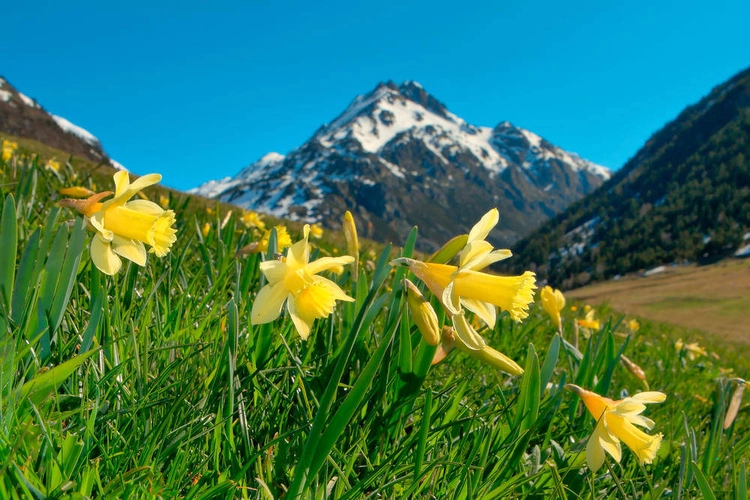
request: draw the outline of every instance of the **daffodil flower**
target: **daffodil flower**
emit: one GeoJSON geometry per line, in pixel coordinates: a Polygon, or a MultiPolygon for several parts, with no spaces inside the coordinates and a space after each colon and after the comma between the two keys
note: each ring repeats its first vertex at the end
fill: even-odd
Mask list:
{"type": "MultiPolygon", "coordinates": [[[[468,354],[483,363],[498,369],[511,375],[519,376],[524,373],[523,368],[506,355],[487,345],[483,345],[480,349],[476,349],[467,345],[458,334],[458,328],[454,323],[454,328],[446,327],[443,328],[441,344],[432,363],[433,365],[442,360],[454,347],[459,350],[468,354]]],[[[472,328],[470,324],[467,328],[472,328]]]]}
{"type": "Polygon", "coordinates": [[[545,286],[541,291],[541,296],[542,306],[549,315],[553,323],[558,330],[560,330],[562,326],[561,316],[560,314],[565,305],[565,298],[561,291],[553,288],[549,286],[545,286]]]}
{"type": "Polygon", "coordinates": [[[292,320],[300,336],[306,340],[309,336],[314,320],[329,316],[333,311],[336,300],[354,301],[333,281],[318,275],[320,272],[351,263],[354,258],[350,256],[334,257],[324,257],[309,263],[309,225],[305,225],[303,239],[291,246],[285,259],[261,262],[260,269],[269,281],[259,292],[254,301],[251,313],[251,324],[263,324],[275,320],[281,313],[285,302],[292,320]]]}
{"type": "Polygon", "coordinates": [[[590,330],[600,330],[600,324],[599,320],[595,318],[595,311],[590,306],[586,306],[585,311],[586,311],[585,318],[577,320],[577,324],[581,327],[590,330]]]}
{"type": "Polygon", "coordinates": [[[2,142],[2,161],[9,161],[18,147],[18,143],[4,140],[2,142]]]}
{"type": "Polygon", "coordinates": [[[316,239],[318,239],[322,238],[323,234],[323,229],[321,225],[319,224],[312,224],[310,227],[310,236],[316,239]]]}
{"type": "Polygon", "coordinates": [[[683,343],[682,339],[679,339],[675,344],[676,350],[681,351],[685,351],[688,358],[692,361],[701,356],[707,356],[707,352],[705,348],[701,347],[697,342],[687,344],[683,343]]]}
{"type": "MultiPolygon", "coordinates": [[[[282,252],[283,250],[292,246],[292,241],[286,227],[282,225],[278,225],[274,227],[276,230],[277,251],[282,252]]],[[[271,229],[266,230],[260,241],[258,242],[257,251],[265,253],[268,249],[268,245],[270,240],[271,229]]]]}
{"type": "Polygon", "coordinates": [[[566,384],[565,388],[578,395],[583,401],[590,414],[598,421],[595,428],[587,443],[586,458],[589,468],[594,472],[604,464],[605,452],[609,454],[619,463],[621,459],[621,442],[625,443],[636,455],[640,463],[652,463],[662,442],[662,434],[650,435],[640,430],[636,425],[651,430],[655,422],[639,414],[645,410],[645,404],[660,403],[666,399],[666,395],[657,391],[644,392],[616,401],[604,397],[573,384],[566,384]]]}
{"type": "Polygon", "coordinates": [[[265,230],[265,223],[261,220],[261,216],[257,212],[251,211],[245,211],[241,217],[241,221],[249,228],[256,228],[261,231],[265,230]]]}
{"type": "Polygon", "coordinates": [[[146,174],[130,184],[128,172],[120,171],[114,174],[115,188],[114,198],[100,204],[101,199],[113,193],[106,192],[95,195],[86,200],[61,200],[60,205],[75,209],[87,217],[91,225],[97,232],[92,241],[90,249],[92,260],[96,267],[106,274],[114,275],[121,269],[123,257],[141,266],[145,265],[147,257],[146,244],[152,246],[148,252],[163,258],[176,240],[175,215],[172,210],[164,210],[158,205],[150,201],[142,200],[128,201],[140,191],[161,181],[161,174],[146,174]]]}
{"type": "Polygon", "coordinates": [[[459,266],[426,262],[405,258],[394,259],[391,264],[406,265],[442,302],[446,309],[457,303],[459,307],[471,311],[491,328],[496,324],[496,306],[507,311],[516,322],[527,317],[529,304],[533,301],[533,291],[535,287],[535,273],[528,271],[519,276],[497,276],[479,272],[491,264],[513,256],[509,249],[494,250],[491,244],[484,240],[500,219],[497,209],[492,209],[471,229],[465,246],[459,254],[459,266]],[[448,294],[451,300],[446,300],[448,294]]]}

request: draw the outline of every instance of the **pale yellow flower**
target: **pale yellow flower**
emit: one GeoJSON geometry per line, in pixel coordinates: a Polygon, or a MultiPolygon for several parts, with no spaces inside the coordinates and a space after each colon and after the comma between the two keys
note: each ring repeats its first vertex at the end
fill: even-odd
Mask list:
{"type": "Polygon", "coordinates": [[[202,227],[201,229],[201,233],[204,238],[206,238],[210,232],[211,227],[210,223],[206,222],[202,227]]]}
{"type": "Polygon", "coordinates": [[[2,160],[6,162],[10,160],[13,155],[18,147],[18,143],[4,140],[2,142],[2,160]]]}
{"type": "Polygon", "coordinates": [[[145,266],[147,254],[144,244],[151,245],[149,252],[161,257],[167,254],[176,240],[175,215],[170,209],[166,211],[153,202],[145,200],[128,201],[140,191],[160,181],[162,176],[158,174],[144,175],[131,184],[127,172],[121,171],[114,174],[116,189],[114,198],[102,203],[98,201],[112,192],[99,193],[86,200],[61,200],[60,205],[76,209],[86,216],[97,232],[90,246],[92,261],[104,274],[115,275],[122,267],[121,256],[141,266],[145,266]]]}
{"type": "MultiPolygon", "coordinates": [[[[286,227],[282,225],[278,225],[274,227],[276,229],[277,245],[277,251],[282,252],[283,250],[292,246],[291,236],[289,234],[286,227]]],[[[271,231],[270,229],[265,231],[264,235],[258,243],[257,251],[263,252],[267,252],[271,231]]]]}
{"type": "Polygon", "coordinates": [[[553,288],[549,286],[545,286],[541,291],[541,296],[542,306],[549,315],[553,323],[558,330],[562,327],[561,315],[560,314],[565,305],[565,298],[561,291],[553,288]]]}
{"type": "Polygon", "coordinates": [[[512,256],[510,250],[494,250],[491,244],[484,239],[497,223],[499,215],[496,209],[492,209],[472,228],[466,245],[459,255],[459,266],[418,261],[406,258],[395,259],[391,264],[405,265],[428,286],[447,308],[453,303],[472,312],[492,329],[496,321],[496,306],[509,312],[512,319],[519,321],[527,317],[529,305],[533,300],[535,286],[535,273],[528,271],[519,276],[498,276],[480,272],[489,265],[512,256]]]}
{"type": "Polygon", "coordinates": [[[316,223],[317,224],[312,224],[310,227],[310,236],[316,239],[318,239],[322,238],[323,234],[323,229],[321,225],[316,223]]]}
{"type": "Polygon", "coordinates": [[[246,227],[251,228],[256,228],[261,231],[264,231],[266,227],[265,222],[262,221],[262,216],[256,212],[252,211],[245,211],[241,217],[241,220],[246,227]]]}
{"type": "Polygon", "coordinates": [[[290,247],[285,260],[264,261],[259,265],[268,282],[259,292],[253,304],[251,315],[251,324],[263,324],[273,321],[281,314],[284,303],[300,336],[304,339],[308,338],[315,319],[329,316],[333,311],[336,300],[353,301],[335,282],[317,275],[321,272],[340,265],[345,265],[354,261],[352,256],[334,257],[324,257],[309,263],[310,248],[308,243],[309,225],[304,227],[304,238],[290,247]]]}
{"type": "Polygon", "coordinates": [[[170,200],[170,197],[163,194],[159,196],[159,204],[164,210],[168,209],[170,200]]]}
{"type": "Polygon", "coordinates": [[[45,168],[53,171],[57,173],[59,172],[61,167],[60,164],[57,160],[53,158],[48,160],[45,164],[45,168]]]}
{"type": "Polygon", "coordinates": [[[579,326],[590,330],[600,330],[600,324],[599,320],[595,318],[595,311],[589,306],[585,306],[584,310],[586,314],[584,319],[578,319],[577,322],[579,326]]]}
{"type": "Polygon", "coordinates": [[[628,321],[627,326],[631,331],[636,332],[639,330],[640,326],[639,322],[635,319],[632,319],[628,321]]]}
{"type": "Polygon", "coordinates": [[[707,356],[707,351],[696,342],[688,344],[683,343],[682,339],[679,339],[675,344],[675,348],[679,351],[685,351],[687,357],[692,361],[701,356],[707,356]]]}
{"type": "Polygon", "coordinates": [[[565,388],[577,394],[583,401],[589,412],[597,421],[595,429],[588,441],[586,451],[586,458],[589,468],[594,472],[604,464],[606,450],[618,463],[621,459],[621,441],[625,443],[636,455],[640,463],[651,463],[655,457],[662,440],[662,434],[650,435],[635,427],[640,426],[650,430],[654,427],[654,422],[640,414],[645,410],[645,404],[659,403],[667,399],[665,394],[653,391],[639,393],[621,400],[615,401],[572,384],[567,384],[565,388]]]}

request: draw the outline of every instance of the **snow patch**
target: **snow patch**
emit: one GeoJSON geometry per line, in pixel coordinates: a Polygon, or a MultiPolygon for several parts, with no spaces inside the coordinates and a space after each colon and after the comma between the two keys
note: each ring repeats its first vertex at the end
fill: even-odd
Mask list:
{"type": "Polygon", "coordinates": [[[74,124],[65,118],[52,114],[50,114],[59,127],[63,129],[65,132],[73,134],[82,139],[90,145],[100,147],[100,142],[95,136],[86,130],[74,124]]]}
{"type": "Polygon", "coordinates": [[[735,257],[750,257],[750,244],[747,244],[737,249],[734,254],[735,257]]]}
{"type": "Polygon", "coordinates": [[[111,166],[118,170],[120,170],[128,172],[128,169],[120,163],[115,160],[110,158],[108,162],[112,165],[111,166]]]}
{"type": "Polygon", "coordinates": [[[35,101],[27,96],[20,92],[18,92],[18,95],[25,105],[34,108],[39,109],[40,107],[35,101]]]}
{"type": "Polygon", "coordinates": [[[666,266],[661,265],[663,266],[658,266],[648,270],[643,273],[643,276],[649,276],[665,272],[666,270],[666,266]]]}
{"type": "Polygon", "coordinates": [[[0,101],[4,102],[8,102],[12,96],[11,92],[9,91],[4,90],[0,90],[0,101]]]}

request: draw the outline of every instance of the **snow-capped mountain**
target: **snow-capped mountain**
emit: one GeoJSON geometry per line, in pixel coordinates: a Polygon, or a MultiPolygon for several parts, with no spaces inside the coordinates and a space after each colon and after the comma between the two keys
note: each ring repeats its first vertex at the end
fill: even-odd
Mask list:
{"type": "Polygon", "coordinates": [[[64,151],[73,155],[81,156],[95,162],[109,162],[114,168],[125,169],[122,165],[108,157],[98,139],[88,131],[72,123],[67,119],[48,112],[38,103],[33,99],[18,91],[4,79],[0,77],[0,131],[10,135],[36,140],[54,148],[64,151]]]}
{"type": "Polygon", "coordinates": [[[269,153],[232,177],[203,184],[192,192],[281,217],[339,227],[343,212],[351,209],[362,233],[373,239],[400,241],[413,225],[419,225],[421,246],[432,249],[454,235],[465,231],[490,208],[497,206],[501,213],[500,230],[494,232],[496,243],[508,245],[598,186],[611,175],[608,170],[554,146],[534,133],[503,122],[494,128],[473,126],[450,111],[415,82],[409,81],[399,85],[390,82],[379,84],[374,90],[355,99],[348,108],[331,123],[320,128],[310,140],[287,155],[269,153]]]}

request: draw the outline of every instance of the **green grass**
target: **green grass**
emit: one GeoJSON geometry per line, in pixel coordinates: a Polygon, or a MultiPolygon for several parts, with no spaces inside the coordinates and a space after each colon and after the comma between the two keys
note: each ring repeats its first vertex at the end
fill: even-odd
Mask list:
{"type": "MultiPolygon", "coordinates": [[[[333,316],[317,321],[308,342],[301,342],[286,314],[269,325],[250,325],[249,312],[262,283],[258,253],[238,259],[237,251],[258,237],[231,216],[222,227],[225,212],[209,215],[193,198],[175,198],[179,233],[173,249],[163,260],[150,255],[145,268],[129,264],[115,277],[104,276],[91,263],[87,248],[91,237],[72,213],[55,207],[57,189],[72,183],[73,170],[66,167],[59,178],[31,161],[1,164],[2,215],[0,226],[0,498],[511,498],[658,498],[745,498],[746,463],[750,441],[745,407],[727,430],[722,427],[737,376],[748,374],[748,358],[735,347],[712,345],[713,355],[691,360],[674,348],[675,339],[696,340],[689,331],[647,322],[630,336],[617,313],[599,311],[604,327],[575,348],[559,339],[540,305],[520,324],[501,314],[495,330],[482,332],[489,344],[524,365],[525,375],[511,378],[455,350],[440,365],[428,366],[435,348],[424,344],[405,308],[400,279],[408,274],[387,264],[396,255],[411,255],[417,232],[405,236],[402,250],[385,249],[369,264],[364,256],[359,280],[328,274],[357,302],[339,303],[333,316]],[[593,475],[585,465],[585,442],[596,424],[574,395],[561,388],[570,381],[616,399],[646,387],[618,362],[622,352],[644,369],[650,388],[668,394],[667,401],[646,410],[665,439],[653,464],[641,465],[627,448],[619,465],[608,457],[606,466],[593,475]],[[212,225],[206,238],[198,231],[206,221],[212,225]]],[[[345,253],[336,234],[313,250],[314,257],[345,253]]],[[[573,343],[575,312],[564,311],[564,337],[573,343]]],[[[290,226],[296,241],[300,226],[290,226]]],[[[445,315],[433,297],[442,322],[445,315]]]]}

